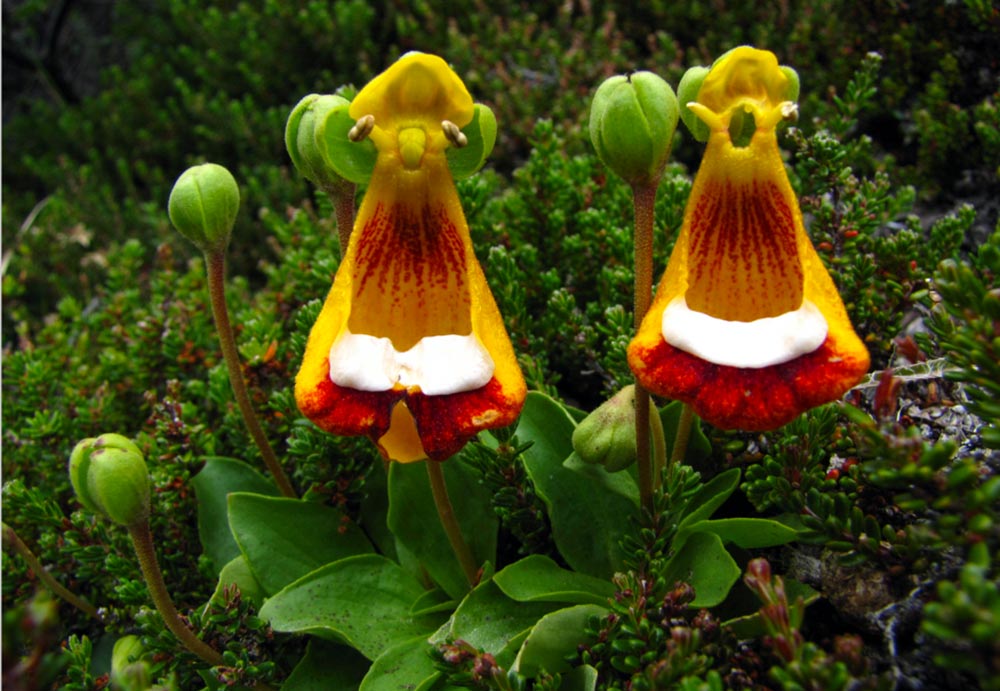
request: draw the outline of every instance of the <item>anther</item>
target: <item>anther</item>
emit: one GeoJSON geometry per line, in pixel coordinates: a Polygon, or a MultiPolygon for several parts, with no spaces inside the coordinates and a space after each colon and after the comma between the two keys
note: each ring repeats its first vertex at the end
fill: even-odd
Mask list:
{"type": "Polygon", "coordinates": [[[445,119],[441,124],[446,137],[455,147],[460,148],[464,147],[468,145],[468,139],[456,124],[445,119]]]}
{"type": "Polygon", "coordinates": [[[791,101],[785,101],[780,104],[780,111],[782,118],[786,121],[796,122],[798,118],[798,107],[796,103],[791,101]]]}
{"type": "Polygon", "coordinates": [[[374,127],[375,121],[373,115],[369,114],[357,120],[355,124],[348,133],[348,138],[353,142],[359,142],[368,137],[374,127]]]}

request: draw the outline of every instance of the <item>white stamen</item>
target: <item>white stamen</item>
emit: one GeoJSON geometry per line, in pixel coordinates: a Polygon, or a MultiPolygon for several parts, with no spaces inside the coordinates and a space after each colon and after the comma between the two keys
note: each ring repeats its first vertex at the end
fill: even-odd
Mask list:
{"type": "Polygon", "coordinates": [[[715,364],[743,368],[761,368],[786,362],[816,350],[826,339],[828,327],[824,317],[814,304],[805,300],[799,309],[776,316],[745,322],[723,320],[689,308],[684,297],[680,296],[671,301],[663,312],[661,330],[664,339],[671,345],[715,364]]]}
{"type": "Polygon", "coordinates": [[[345,332],[334,343],[329,353],[330,378],[335,384],[365,391],[386,391],[399,384],[406,388],[417,387],[426,395],[442,395],[477,389],[487,384],[493,376],[495,365],[490,355],[474,335],[442,335],[425,337],[406,352],[396,351],[389,338],[345,332]]]}

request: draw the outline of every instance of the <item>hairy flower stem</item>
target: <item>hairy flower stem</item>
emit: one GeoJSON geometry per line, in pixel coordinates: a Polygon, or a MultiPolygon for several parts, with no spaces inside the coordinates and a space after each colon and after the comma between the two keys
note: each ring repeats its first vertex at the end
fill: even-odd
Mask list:
{"type": "Polygon", "coordinates": [[[233,393],[247,428],[259,450],[267,467],[281,492],[284,496],[293,498],[297,496],[287,476],[281,467],[252,407],[243,376],[235,340],[229,318],[225,294],[225,257],[222,251],[205,253],[208,276],[208,284],[212,308],[221,349],[226,363],[233,393]]]}
{"type": "MultiPolygon", "coordinates": [[[[654,207],[659,179],[646,183],[636,183],[632,185],[634,209],[634,323],[637,332],[651,303],[652,293],[652,270],[654,207]]],[[[642,507],[651,514],[654,508],[653,499],[653,462],[650,456],[649,423],[650,419],[650,395],[637,381],[635,387],[636,444],[640,501],[642,507]]],[[[654,465],[662,468],[663,462],[654,465]]]]}
{"type": "Polygon", "coordinates": [[[328,186],[323,189],[333,202],[338,232],[339,246],[342,258],[346,255],[355,217],[355,200],[356,184],[348,182],[328,186]]]}
{"type": "Polygon", "coordinates": [[[427,459],[425,462],[429,476],[432,493],[439,516],[454,553],[461,566],[471,588],[475,586],[478,581],[478,567],[475,559],[469,547],[462,534],[449,497],[442,469],[442,462],[427,459]]]}
{"type": "Polygon", "coordinates": [[[148,521],[143,520],[129,527],[129,532],[142,573],[155,606],[163,618],[165,625],[187,649],[211,666],[221,666],[225,663],[220,653],[198,638],[182,619],[175,606],[166,587],[156,556],[153,538],[148,521]]]}
{"type": "Polygon", "coordinates": [[[36,556],[20,538],[14,530],[5,524],[2,525],[2,545],[11,549],[23,558],[31,570],[45,586],[58,596],[87,615],[101,622],[102,618],[95,607],[78,596],[57,581],[44,567],[36,556]]]}
{"type": "MultiPolygon", "coordinates": [[[[659,489],[662,480],[663,464],[666,459],[666,445],[664,431],[662,421],[659,412],[655,406],[650,406],[649,416],[652,442],[652,455],[654,463],[653,472],[653,477],[654,489],[659,489]]],[[[668,477],[672,475],[674,464],[672,460],[667,469],[668,477]]]]}

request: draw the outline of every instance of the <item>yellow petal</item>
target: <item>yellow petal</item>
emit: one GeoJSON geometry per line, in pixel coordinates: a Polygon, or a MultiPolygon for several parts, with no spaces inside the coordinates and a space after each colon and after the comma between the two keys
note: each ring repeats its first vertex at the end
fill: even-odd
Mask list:
{"type": "Polygon", "coordinates": [[[422,445],[415,421],[405,402],[399,401],[394,407],[391,414],[391,421],[389,429],[382,437],[378,439],[377,443],[384,456],[390,460],[406,463],[421,460],[427,457],[422,445]]]}

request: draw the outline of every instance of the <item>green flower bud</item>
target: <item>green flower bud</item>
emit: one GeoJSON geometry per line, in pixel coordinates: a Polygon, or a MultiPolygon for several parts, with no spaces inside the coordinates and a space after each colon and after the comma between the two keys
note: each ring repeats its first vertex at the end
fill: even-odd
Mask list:
{"type": "Polygon", "coordinates": [[[85,439],[78,443],[71,453],[69,464],[70,481],[79,500],[87,509],[121,525],[132,526],[145,521],[149,516],[150,494],[148,470],[142,453],[134,443],[122,435],[114,434],[105,434],[95,438],[85,439]]]}
{"type": "Polygon", "coordinates": [[[658,181],[669,155],[679,115],[677,98],[669,85],[655,74],[643,71],[626,76],[611,77],[601,84],[593,98],[589,124],[591,141],[600,159],[618,175],[633,185],[654,183],[658,181]]]}
{"type": "Polygon", "coordinates": [[[110,680],[112,689],[116,691],[147,691],[150,687],[152,682],[149,664],[141,659],[145,651],[140,638],[134,635],[127,635],[117,640],[114,645],[112,654],[110,680]]]}
{"type": "Polygon", "coordinates": [[[576,428],[572,436],[573,447],[580,459],[587,463],[603,465],[608,472],[617,472],[630,466],[637,459],[635,413],[635,385],[628,385],[587,416],[576,428]]]}
{"type": "Polygon", "coordinates": [[[291,112],[286,125],[285,136],[286,147],[293,163],[301,175],[327,192],[337,191],[352,184],[328,164],[322,147],[326,144],[317,138],[317,130],[326,120],[331,111],[338,107],[347,108],[351,102],[339,95],[326,95],[310,94],[302,99],[291,112]]]}
{"type": "Polygon", "coordinates": [[[240,205],[239,188],[232,174],[225,168],[217,164],[207,163],[189,168],[175,182],[168,201],[168,214],[174,227],[205,253],[222,251],[227,247],[240,205]]]}

